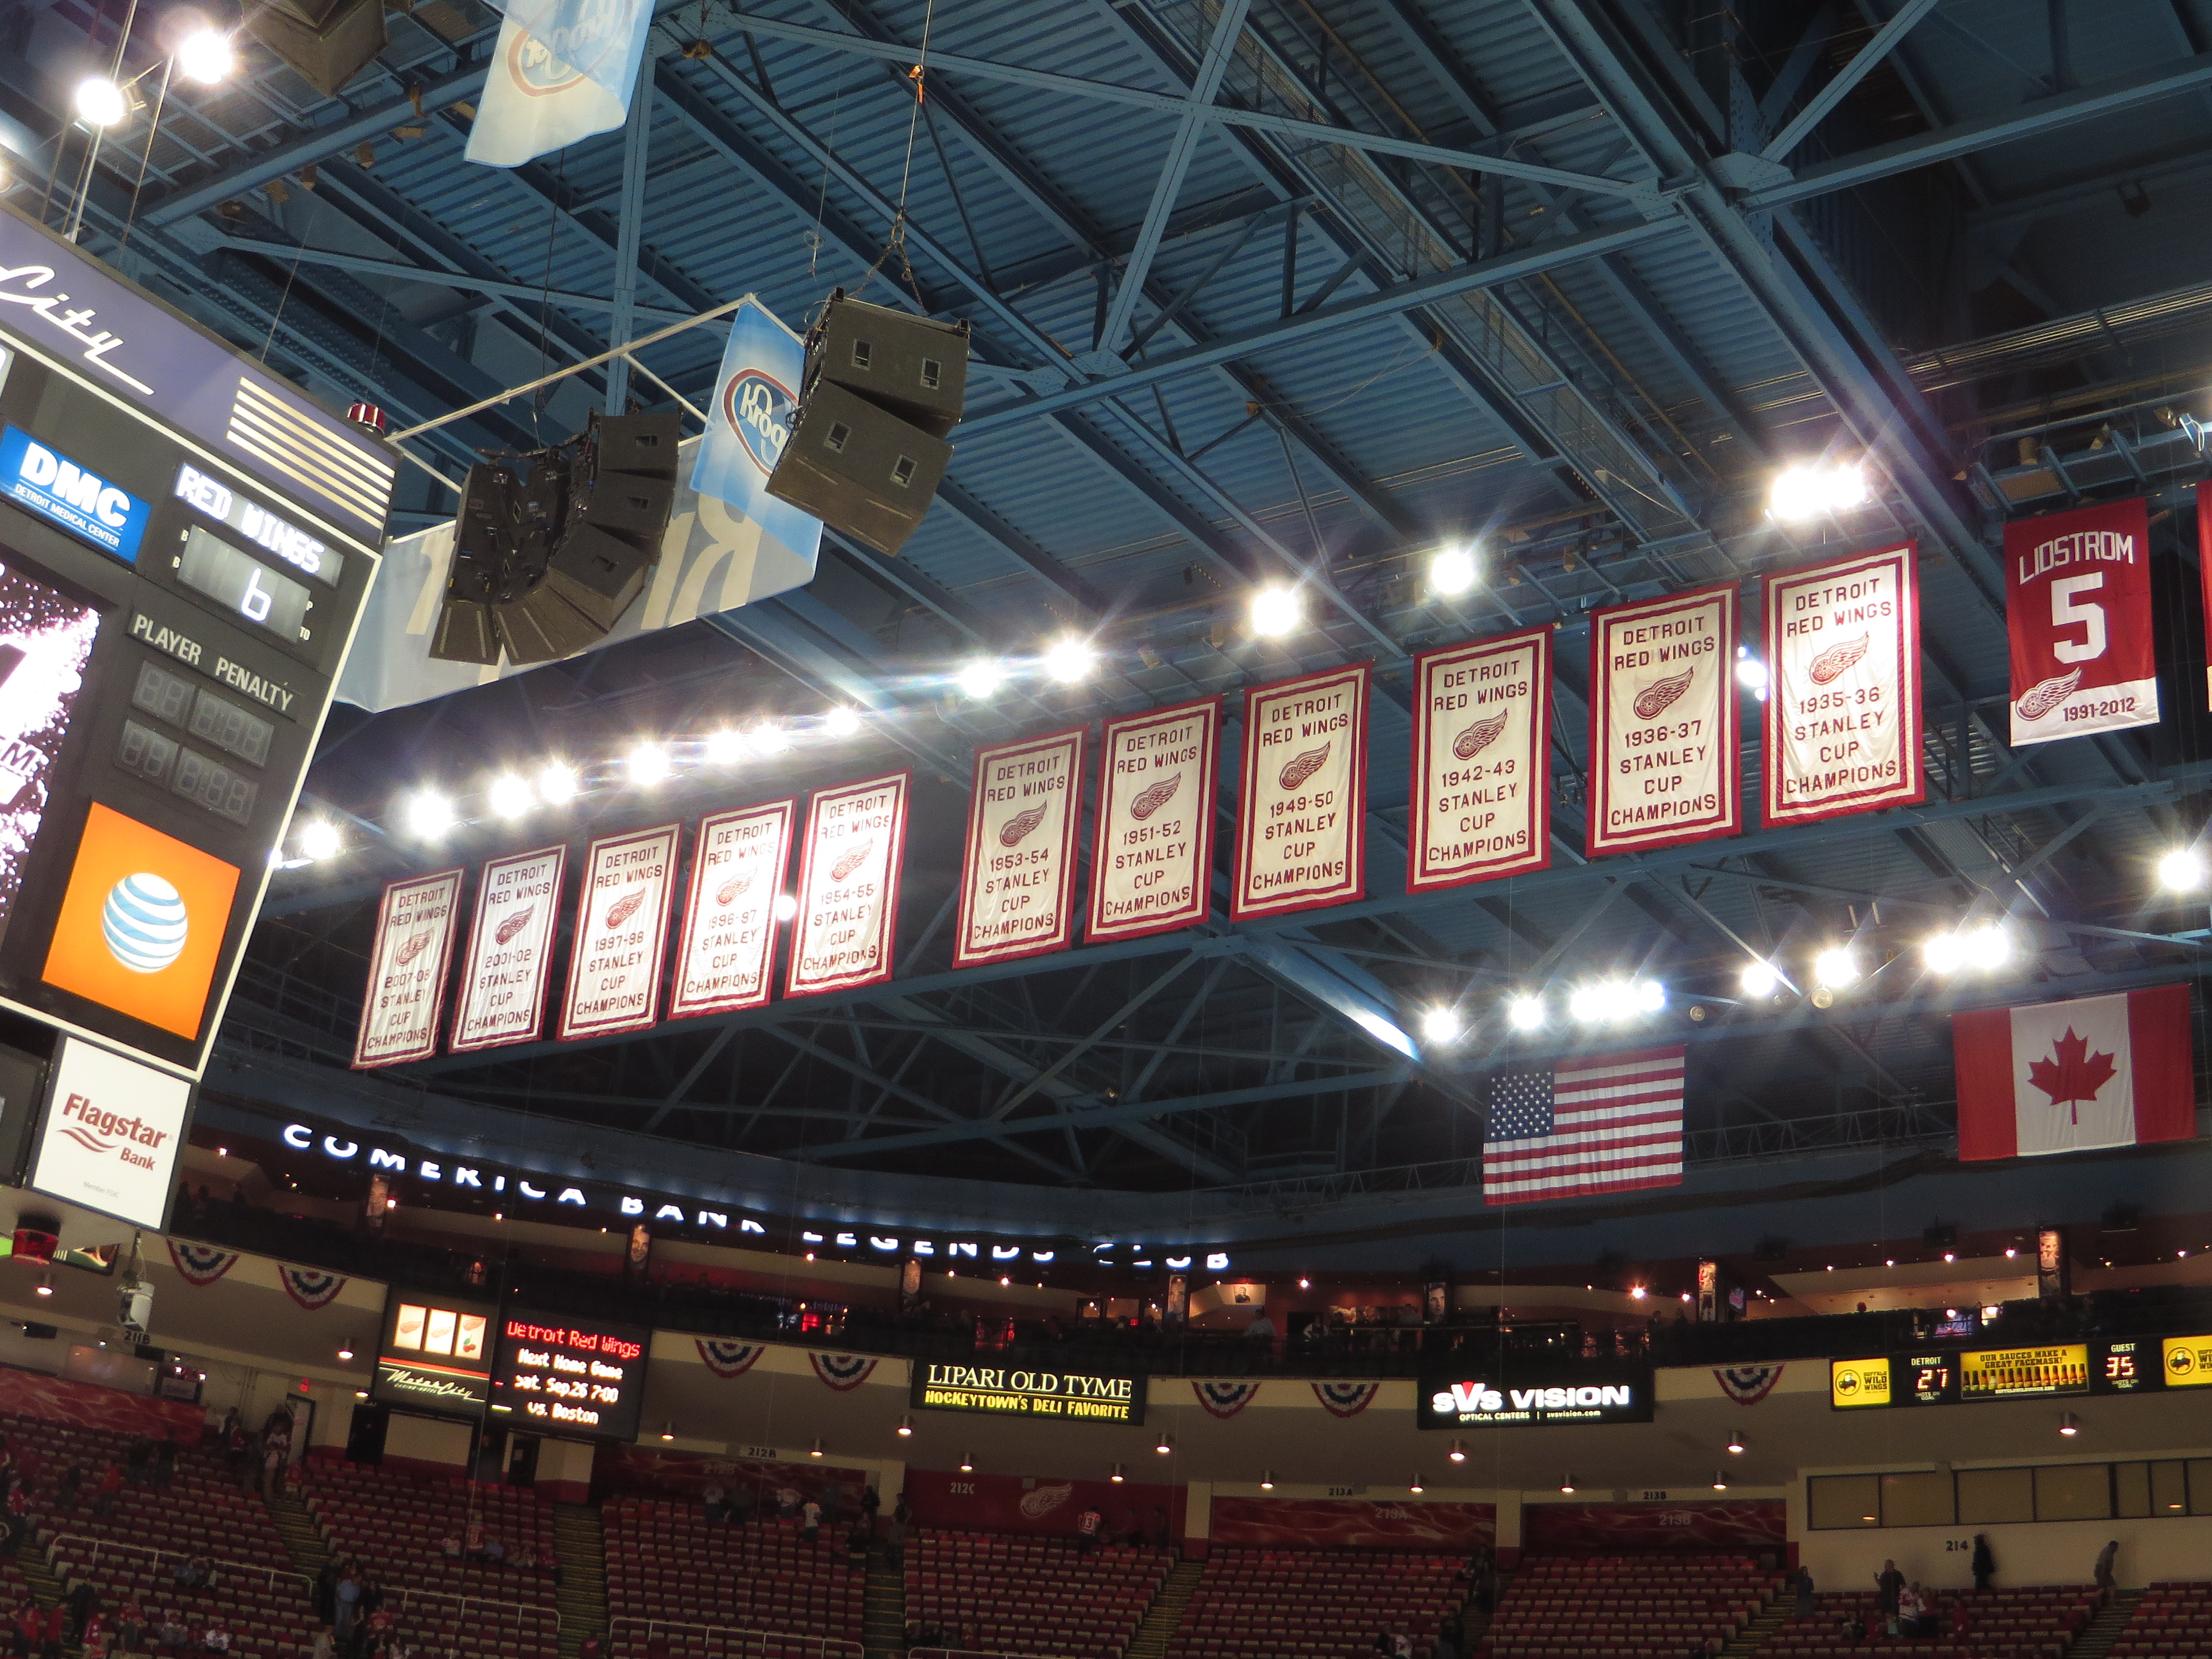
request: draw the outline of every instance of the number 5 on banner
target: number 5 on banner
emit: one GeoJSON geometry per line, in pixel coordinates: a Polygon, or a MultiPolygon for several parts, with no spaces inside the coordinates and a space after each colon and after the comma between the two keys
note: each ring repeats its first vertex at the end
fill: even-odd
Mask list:
{"type": "Polygon", "coordinates": [[[2059,661],[2072,664],[2093,660],[2104,655],[2108,646],[2105,608],[2100,604],[2076,601],[2075,595],[2102,589],[2105,580],[2104,572],[2056,580],[2051,586],[2051,621],[2054,629],[2080,623],[2087,629],[2086,640],[2078,643],[2069,639],[2059,639],[2053,643],[2053,654],[2059,661]]]}

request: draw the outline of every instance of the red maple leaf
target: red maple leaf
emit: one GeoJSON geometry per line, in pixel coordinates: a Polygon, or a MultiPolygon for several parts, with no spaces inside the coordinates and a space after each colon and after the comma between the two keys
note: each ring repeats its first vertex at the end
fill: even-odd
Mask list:
{"type": "Polygon", "coordinates": [[[2055,1041],[2051,1056],[2029,1062],[2028,1073],[2031,1085],[2049,1096],[2053,1104],[2069,1103],[2070,1121],[2078,1124],[2078,1103],[2094,1102],[2100,1088],[2116,1074],[2115,1059],[2110,1053],[2090,1052],[2086,1040],[2077,1036],[2069,1024],[2063,1036],[2055,1041]]]}

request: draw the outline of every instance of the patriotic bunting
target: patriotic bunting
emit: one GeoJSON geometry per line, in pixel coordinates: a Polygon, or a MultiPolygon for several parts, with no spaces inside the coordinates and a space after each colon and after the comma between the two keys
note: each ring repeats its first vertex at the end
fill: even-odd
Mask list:
{"type": "Polygon", "coordinates": [[[1226,1419],[1235,1416],[1252,1402],[1261,1386],[1257,1382],[1239,1382],[1213,1380],[1194,1381],[1192,1386],[1200,1404],[1215,1418],[1226,1419]]]}
{"type": "Polygon", "coordinates": [[[1755,1404],[1765,1398],[1780,1381],[1785,1368],[1779,1363],[1765,1364],[1748,1364],[1714,1369],[1714,1374],[1721,1388],[1737,1403],[1747,1406],[1755,1404]]]}
{"type": "Polygon", "coordinates": [[[1315,1382],[1310,1385],[1317,1399],[1334,1415],[1340,1418],[1357,1416],[1371,1404],[1379,1392],[1379,1384],[1373,1382],[1315,1382]]]}
{"type": "Polygon", "coordinates": [[[202,1244],[172,1239],[166,1241],[173,1264],[179,1275],[194,1286],[204,1286],[222,1279],[240,1258],[240,1253],[202,1244]]]}
{"type": "Polygon", "coordinates": [[[279,1264],[279,1276],[284,1288],[292,1299],[305,1310],[314,1311],[326,1305],[342,1291],[347,1282],[346,1278],[319,1269],[279,1264]]]}
{"type": "Polygon", "coordinates": [[[702,1361],[718,1376],[726,1380],[736,1378],[751,1369],[767,1350],[766,1344],[735,1342],[696,1337],[695,1343],[702,1361]]]}
{"type": "Polygon", "coordinates": [[[810,1352],[808,1357],[816,1375],[825,1385],[838,1392],[850,1391],[866,1382],[878,1364],[877,1359],[871,1357],[823,1353],[810,1352]]]}

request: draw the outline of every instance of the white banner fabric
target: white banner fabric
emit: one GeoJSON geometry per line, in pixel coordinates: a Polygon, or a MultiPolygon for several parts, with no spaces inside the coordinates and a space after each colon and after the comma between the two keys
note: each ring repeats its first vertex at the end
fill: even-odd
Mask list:
{"type": "Polygon", "coordinates": [[[1544,868],[1549,865],[1549,752],[1552,629],[1547,626],[1420,654],[1415,662],[1415,705],[1407,884],[1409,890],[1431,890],[1544,868]]]}
{"type": "Polygon", "coordinates": [[[1765,824],[1802,823],[1921,801],[1925,793],[1921,751],[1922,708],[1915,544],[1909,543],[1767,577],[1764,585],[1765,635],[1770,689],[1764,724],[1765,824]]]}
{"type": "Polygon", "coordinates": [[[1086,941],[1141,937],[1202,923],[1209,915],[1221,703],[1217,697],[1109,720],[1103,727],[1086,941]]]}
{"type": "Polygon", "coordinates": [[[386,884],[380,904],[353,1067],[365,1069],[425,1058],[434,1054],[451,959],[463,872],[458,868],[386,884]]]}
{"type": "Polygon", "coordinates": [[[1645,849],[1742,831],[1739,721],[1734,675],[1737,623],[1735,587],[1729,584],[1593,612],[1591,642],[1591,751],[1586,849],[1591,854],[1645,849]]]}
{"type": "Polygon", "coordinates": [[[486,862],[479,881],[473,926],[449,1048],[455,1054],[538,1039],[541,1034],[545,988],[552,955],[568,851],[562,844],[486,862]]]}
{"type": "Polygon", "coordinates": [[[1255,688],[1247,696],[1232,914],[1236,919],[1298,911],[1355,900],[1364,892],[1366,701],[1371,665],[1364,663],[1255,688]]]}
{"type": "Polygon", "coordinates": [[[586,851],[571,951],[568,980],[559,1036],[568,1041],[650,1027],[658,1018],[659,988],[679,825],[672,824],[594,840],[586,851]]]}
{"type": "Polygon", "coordinates": [[[797,922],[787,964],[784,994],[793,997],[875,983],[890,977],[910,772],[900,772],[814,793],[803,839],[797,922]]]}
{"type": "Polygon", "coordinates": [[[1063,950],[1072,943],[1077,835],[1079,818],[1083,728],[977,750],[966,839],[954,966],[962,967],[1063,950]]]}
{"type": "Polygon", "coordinates": [[[782,887],[795,813],[794,799],[708,816],[700,825],[668,1017],[677,1018],[759,1006],[769,1001],[775,930],[775,906],[782,887]]]}

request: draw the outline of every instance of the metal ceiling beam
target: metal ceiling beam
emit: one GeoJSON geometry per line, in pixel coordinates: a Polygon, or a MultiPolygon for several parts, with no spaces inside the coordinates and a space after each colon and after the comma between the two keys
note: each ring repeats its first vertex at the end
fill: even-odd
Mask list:
{"type": "Polygon", "coordinates": [[[1875,69],[1918,21],[1938,4],[1940,0],[1905,0],[1905,3],[1761,150],[1762,158],[1779,163],[1802,143],[1834,107],[1875,69]]]}
{"type": "MultiPolygon", "coordinates": [[[[520,301],[546,303],[565,309],[612,313],[618,303],[615,298],[540,288],[497,278],[409,264],[398,260],[377,258],[326,249],[274,242],[257,238],[223,235],[216,245],[234,252],[255,253],[283,262],[324,266],[356,274],[520,301]]],[[[632,301],[634,316],[650,322],[680,322],[694,313],[632,301]]]]}

